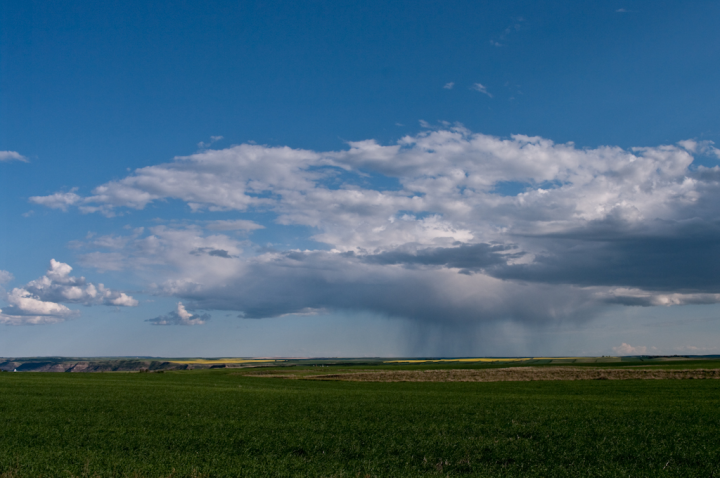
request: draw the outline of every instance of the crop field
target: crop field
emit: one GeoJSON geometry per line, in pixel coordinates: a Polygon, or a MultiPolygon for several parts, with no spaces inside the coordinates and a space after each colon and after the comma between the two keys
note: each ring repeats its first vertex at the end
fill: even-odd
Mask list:
{"type": "MultiPolygon", "coordinates": [[[[218,476],[277,477],[558,476],[690,476],[707,477],[720,475],[720,380],[598,380],[483,382],[387,382],[306,379],[326,373],[368,373],[368,364],[326,366],[316,363],[292,367],[267,367],[169,371],[157,373],[0,373],[0,476],[4,478],[28,476],[61,477],[167,477],[218,476]],[[290,369],[295,379],[266,377],[287,376],[290,369]]],[[[449,364],[412,364],[376,365],[385,374],[390,366],[399,371],[453,370],[449,364]]],[[[667,361],[667,370],[713,369],[718,362],[667,361]]],[[[625,366],[645,370],[642,363],[629,363],[625,366]]],[[[477,365],[492,370],[492,364],[477,365]]]]}

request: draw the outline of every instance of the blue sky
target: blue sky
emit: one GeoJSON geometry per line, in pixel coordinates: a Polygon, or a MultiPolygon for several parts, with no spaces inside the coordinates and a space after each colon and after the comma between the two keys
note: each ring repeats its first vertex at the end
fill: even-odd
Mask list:
{"type": "Polygon", "coordinates": [[[663,354],[718,353],[720,285],[717,280],[719,225],[720,70],[717,2],[320,2],[9,2],[0,5],[0,218],[0,356],[65,355],[267,356],[663,354]]]}

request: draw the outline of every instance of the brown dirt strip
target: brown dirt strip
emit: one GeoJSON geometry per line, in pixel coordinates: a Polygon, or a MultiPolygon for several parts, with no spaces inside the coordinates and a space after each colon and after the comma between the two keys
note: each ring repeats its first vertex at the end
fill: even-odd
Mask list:
{"type": "Polygon", "coordinates": [[[460,369],[450,370],[401,371],[387,371],[348,373],[304,376],[303,379],[334,381],[400,382],[480,382],[525,381],[578,380],[646,380],[669,379],[720,379],[720,369],[710,370],[703,369],[685,370],[660,370],[594,369],[566,367],[515,367],[511,368],[471,370],[460,369]]]}

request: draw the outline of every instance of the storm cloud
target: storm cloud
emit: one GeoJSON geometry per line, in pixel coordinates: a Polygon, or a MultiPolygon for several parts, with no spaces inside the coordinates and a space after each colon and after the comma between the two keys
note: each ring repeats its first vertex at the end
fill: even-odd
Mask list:
{"type": "MultiPolygon", "coordinates": [[[[719,151],[709,142],[685,141],[678,144],[626,149],[610,146],[587,149],[522,135],[505,138],[476,134],[459,125],[405,137],[387,147],[372,140],[349,143],[346,150],[325,152],[247,144],[220,150],[206,150],[166,163],[139,169],[124,178],[99,185],[89,194],[63,193],[31,198],[32,202],[63,210],[75,207],[86,213],[114,214],[169,199],[182,200],[197,214],[221,212],[233,218],[179,225],[169,222],[131,235],[105,236],[77,242],[81,262],[90,267],[134,271],[151,293],[183,299],[190,309],[232,310],[242,317],[257,318],[332,310],[356,310],[426,321],[481,322],[507,319],[539,323],[590,318],[608,304],[667,305],[720,302],[720,167],[694,166],[695,156],[716,157],[719,151]],[[310,232],[301,239],[311,246],[285,248],[252,242],[252,233],[267,227],[244,215],[259,212],[270,216],[274,230],[297,225],[310,232]]],[[[151,323],[177,323],[177,316],[152,318],[151,323]]]]}

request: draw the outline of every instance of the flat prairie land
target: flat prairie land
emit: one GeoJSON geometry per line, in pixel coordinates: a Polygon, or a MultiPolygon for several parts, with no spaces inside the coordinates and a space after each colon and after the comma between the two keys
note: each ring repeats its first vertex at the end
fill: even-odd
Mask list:
{"type": "MultiPolygon", "coordinates": [[[[0,477],[215,477],[369,477],[470,476],[546,477],[687,476],[720,476],[720,380],[613,380],[455,381],[339,381],[330,374],[367,373],[368,366],[351,367],[296,367],[291,369],[307,379],[318,375],[321,368],[330,380],[291,380],[257,376],[287,374],[288,368],[223,369],[150,373],[0,373],[0,477]]],[[[391,373],[429,373],[408,365],[391,373]]],[[[443,373],[466,373],[459,369],[438,369],[443,373]]]]}
{"type": "MultiPolygon", "coordinates": [[[[313,380],[361,381],[372,382],[489,382],[522,381],[613,380],[681,380],[704,379],[720,379],[720,369],[689,369],[685,370],[677,369],[672,370],[652,369],[596,369],[573,367],[517,367],[513,368],[477,369],[422,370],[418,371],[409,370],[352,372],[330,374],[310,375],[302,378],[313,380]]],[[[292,374],[285,377],[292,378],[292,374]]]]}

